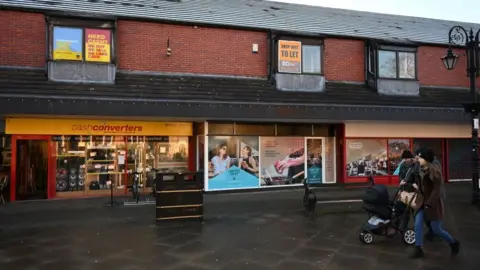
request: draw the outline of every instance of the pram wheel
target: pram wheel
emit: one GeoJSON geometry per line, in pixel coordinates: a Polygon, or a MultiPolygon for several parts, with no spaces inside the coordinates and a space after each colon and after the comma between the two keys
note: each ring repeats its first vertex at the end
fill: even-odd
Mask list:
{"type": "Polygon", "coordinates": [[[359,238],[362,243],[367,244],[371,244],[373,242],[374,238],[372,233],[364,231],[365,232],[360,233],[359,238]]]}
{"type": "Polygon", "coordinates": [[[409,245],[413,245],[415,243],[416,235],[415,237],[415,232],[413,230],[407,229],[403,234],[403,240],[405,244],[409,245]]]}

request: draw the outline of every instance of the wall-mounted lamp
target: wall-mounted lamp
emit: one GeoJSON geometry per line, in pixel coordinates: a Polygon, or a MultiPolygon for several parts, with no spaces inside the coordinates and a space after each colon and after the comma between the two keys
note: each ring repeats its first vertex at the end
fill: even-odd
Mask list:
{"type": "Polygon", "coordinates": [[[167,45],[166,54],[167,56],[171,56],[172,52],[171,48],[170,47],[170,36],[167,40],[167,45]]]}

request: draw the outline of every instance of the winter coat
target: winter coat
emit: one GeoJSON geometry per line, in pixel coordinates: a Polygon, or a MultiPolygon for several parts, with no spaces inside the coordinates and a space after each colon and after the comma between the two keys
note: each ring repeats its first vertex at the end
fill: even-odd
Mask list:
{"type": "Polygon", "coordinates": [[[426,169],[421,168],[419,174],[416,178],[417,185],[419,186],[420,190],[424,197],[424,206],[423,206],[425,213],[427,221],[439,221],[443,220],[444,216],[444,211],[445,197],[443,193],[443,187],[444,181],[440,164],[436,162],[432,163],[428,163],[426,169]]]}

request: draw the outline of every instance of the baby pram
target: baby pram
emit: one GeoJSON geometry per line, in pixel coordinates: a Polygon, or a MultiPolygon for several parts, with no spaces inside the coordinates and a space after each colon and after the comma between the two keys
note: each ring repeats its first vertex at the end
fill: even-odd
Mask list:
{"type": "Polygon", "coordinates": [[[397,198],[402,190],[402,187],[399,188],[391,201],[386,185],[375,185],[373,177],[369,177],[373,186],[368,187],[363,199],[364,204],[363,208],[369,213],[369,220],[362,226],[362,231],[359,236],[361,242],[365,244],[371,244],[374,239],[374,235],[383,236],[388,238],[392,238],[399,234],[403,235],[403,240],[405,244],[411,245],[415,243],[415,234],[414,230],[410,228],[408,222],[413,211],[410,206],[414,198],[413,198],[406,204],[397,198]]]}

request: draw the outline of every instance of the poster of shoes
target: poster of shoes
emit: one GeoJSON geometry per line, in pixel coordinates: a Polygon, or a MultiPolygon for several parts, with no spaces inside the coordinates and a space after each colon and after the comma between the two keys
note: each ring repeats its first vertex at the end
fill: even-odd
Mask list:
{"type": "Polygon", "coordinates": [[[205,187],[208,190],[219,190],[249,188],[259,188],[259,179],[258,175],[259,169],[259,138],[251,136],[208,136],[208,181],[205,187]]]}
{"type": "Polygon", "coordinates": [[[300,184],[304,178],[305,170],[305,139],[302,137],[261,137],[260,141],[261,149],[260,157],[262,170],[260,176],[262,186],[300,184]]]}

